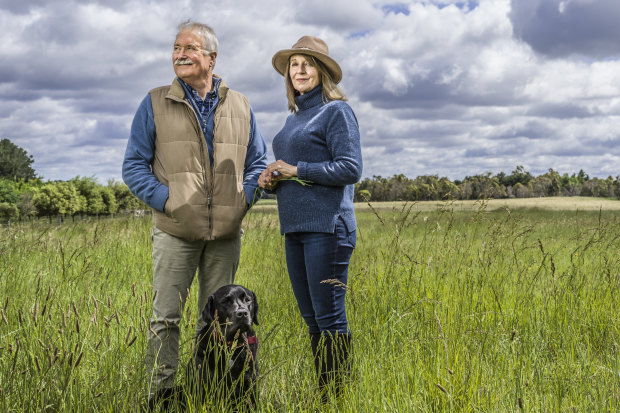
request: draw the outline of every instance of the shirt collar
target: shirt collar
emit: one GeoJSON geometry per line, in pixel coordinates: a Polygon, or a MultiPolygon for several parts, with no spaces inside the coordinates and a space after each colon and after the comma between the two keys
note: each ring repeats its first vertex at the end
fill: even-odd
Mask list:
{"type": "MultiPolygon", "coordinates": [[[[202,100],[195,89],[187,83],[180,78],[177,79],[183,88],[187,97],[194,99],[198,99],[202,100]]],[[[218,77],[212,76],[213,86],[213,90],[208,92],[204,100],[214,100],[217,96],[218,90],[222,79],[218,77]]]]}

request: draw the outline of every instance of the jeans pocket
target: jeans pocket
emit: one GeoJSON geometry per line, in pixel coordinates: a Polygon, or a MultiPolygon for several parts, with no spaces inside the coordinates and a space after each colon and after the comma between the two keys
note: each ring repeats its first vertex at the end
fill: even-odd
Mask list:
{"type": "Polygon", "coordinates": [[[344,221],[342,217],[338,217],[336,224],[336,228],[335,229],[338,241],[339,246],[353,248],[355,248],[356,244],[356,230],[350,231],[348,230],[344,221]]]}

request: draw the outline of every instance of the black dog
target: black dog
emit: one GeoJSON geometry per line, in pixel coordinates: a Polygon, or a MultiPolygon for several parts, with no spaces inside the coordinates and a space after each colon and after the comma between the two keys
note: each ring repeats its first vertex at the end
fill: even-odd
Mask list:
{"type": "Polygon", "coordinates": [[[190,374],[198,388],[199,394],[204,396],[205,390],[213,397],[217,395],[233,399],[236,404],[242,402],[248,403],[250,407],[255,407],[258,398],[257,385],[258,368],[257,357],[258,342],[253,329],[253,324],[258,325],[258,305],[255,293],[239,285],[228,285],[220,288],[210,296],[201,316],[207,325],[196,336],[194,361],[190,367],[190,374]]]}

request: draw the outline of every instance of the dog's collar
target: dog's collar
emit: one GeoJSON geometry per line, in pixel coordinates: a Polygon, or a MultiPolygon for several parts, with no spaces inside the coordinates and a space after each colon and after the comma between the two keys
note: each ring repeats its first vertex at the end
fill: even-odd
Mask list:
{"type": "MultiPolygon", "coordinates": [[[[245,345],[258,344],[258,340],[256,336],[245,337],[245,334],[241,336],[242,340],[227,341],[226,344],[229,349],[234,350],[245,345]]],[[[213,329],[213,334],[219,341],[224,342],[225,341],[224,337],[217,331],[213,329]]]]}

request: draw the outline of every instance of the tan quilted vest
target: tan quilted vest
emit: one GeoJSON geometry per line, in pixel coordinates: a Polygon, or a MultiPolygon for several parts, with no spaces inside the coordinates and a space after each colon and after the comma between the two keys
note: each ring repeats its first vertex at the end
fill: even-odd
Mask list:
{"type": "Polygon", "coordinates": [[[184,90],[176,78],[172,85],[150,90],[156,134],[153,172],[159,181],[168,186],[169,194],[165,213],[153,210],[154,225],[167,233],[188,240],[210,240],[232,238],[240,235],[242,219],[247,211],[247,202],[242,183],[250,129],[250,107],[244,95],[229,89],[222,80],[218,89],[219,101],[214,114],[214,137],[213,141],[214,163],[210,165],[207,146],[196,115],[191,104],[184,100],[184,90]]]}

